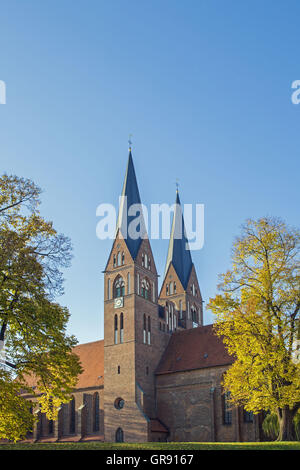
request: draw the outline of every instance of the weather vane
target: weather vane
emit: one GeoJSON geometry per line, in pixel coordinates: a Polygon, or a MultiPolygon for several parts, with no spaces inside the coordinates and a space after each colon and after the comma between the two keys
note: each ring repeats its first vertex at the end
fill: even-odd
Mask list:
{"type": "Polygon", "coordinates": [[[129,140],[128,141],[129,147],[131,150],[132,143],[131,139],[132,135],[133,134],[129,134],[129,140]]]}
{"type": "Polygon", "coordinates": [[[176,180],[176,184],[175,182],[176,186],[176,191],[178,192],[179,185],[179,181],[177,177],[176,180]]]}

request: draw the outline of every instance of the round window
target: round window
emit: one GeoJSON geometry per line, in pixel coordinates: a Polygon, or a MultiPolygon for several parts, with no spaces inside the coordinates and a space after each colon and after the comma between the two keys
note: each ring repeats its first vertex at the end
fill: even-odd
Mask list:
{"type": "Polygon", "coordinates": [[[120,397],[116,399],[114,403],[115,408],[118,409],[122,409],[124,407],[125,403],[125,401],[121,398],[120,397]]]}

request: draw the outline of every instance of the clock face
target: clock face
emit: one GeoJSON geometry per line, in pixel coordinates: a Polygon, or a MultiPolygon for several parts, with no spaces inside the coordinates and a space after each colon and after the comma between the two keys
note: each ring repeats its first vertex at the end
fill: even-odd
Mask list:
{"type": "Polygon", "coordinates": [[[118,308],[123,307],[123,297],[119,297],[119,298],[114,299],[114,308],[118,308]]]}

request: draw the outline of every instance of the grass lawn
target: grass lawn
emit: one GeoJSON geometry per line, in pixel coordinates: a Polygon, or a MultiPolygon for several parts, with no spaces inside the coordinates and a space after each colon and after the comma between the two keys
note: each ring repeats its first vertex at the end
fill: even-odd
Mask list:
{"type": "Polygon", "coordinates": [[[30,444],[26,443],[6,444],[0,444],[0,450],[163,450],[236,450],[300,450],[300,442],[284,442],[280,443],[276,442],[268,442],[252,443],[248,442],[244,443],[185,443],[176,442],[172,443],[147,443],[131,444],[127,443],[119,444],[95,442],[84,442],[80,443],[42,443],[30,444]]]}

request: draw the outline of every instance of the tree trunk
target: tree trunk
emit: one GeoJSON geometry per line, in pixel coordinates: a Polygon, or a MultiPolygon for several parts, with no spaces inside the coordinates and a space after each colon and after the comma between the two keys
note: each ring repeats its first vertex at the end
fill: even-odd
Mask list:
{"type": "Polygon", "coordinates": [[[293,422],[294,412],[287,406],[285,406],[285,407],[278,410],[279,432],[279,434],[277,438],[277,441],[294,441],[296,437],[295,434],[293,422]]]}

